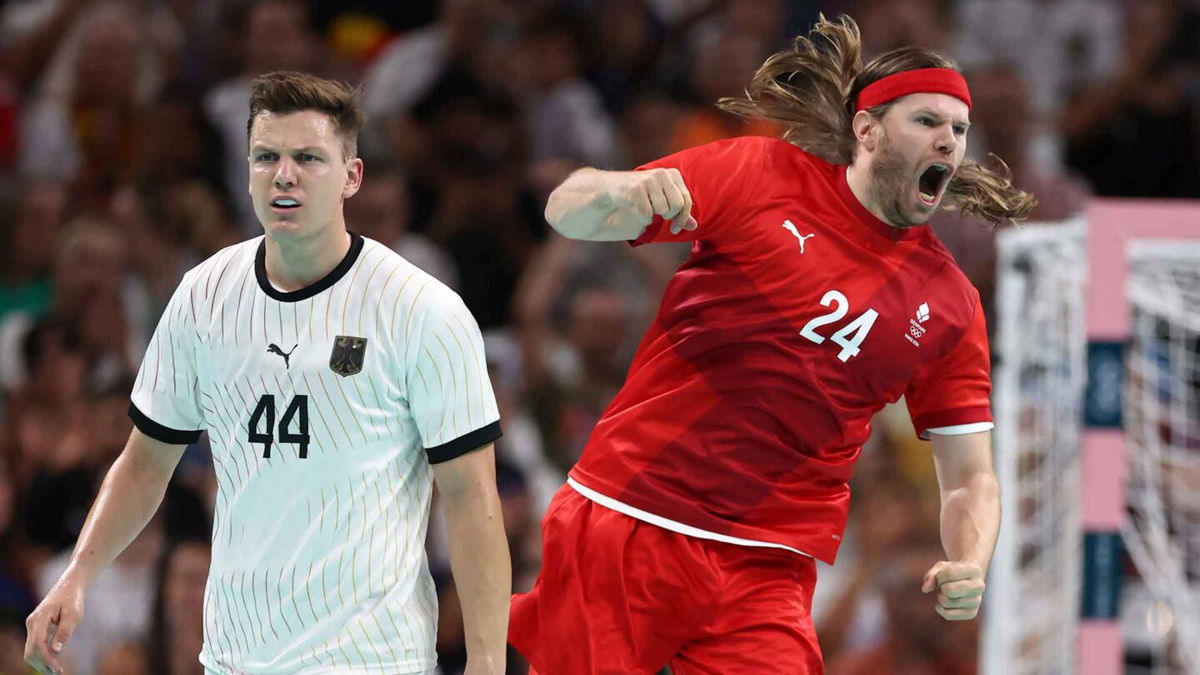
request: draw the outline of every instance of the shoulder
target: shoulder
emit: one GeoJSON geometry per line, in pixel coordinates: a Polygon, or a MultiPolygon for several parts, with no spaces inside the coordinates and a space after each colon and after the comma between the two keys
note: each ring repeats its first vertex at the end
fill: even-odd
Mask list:
{"type": "Polygon", "coordinates": [[[923,255],[919,257],[925,267],[920,276],[925,279],[925,285],[932,301],[936,303],[948,317],[955,317],[954,322],[965,327],[975,320],[975,316],[981,307],[981,298],[978,290],[958,265],[950,252],[930,230],[922,243],[923,255]]]}
{"type": "Polygon", "coordinates": [[[930,257],[930,265],[937,268],[940,276],[955,286],[964,289],[969,289],[976,297],[978,294],[966,275],[961,269],[953,255],[932,229],[930,225],[924,243],[924,247],[930,257]]]}
{"type": "Polygon", "coordinates": [[[797,180],[806,181],[810,176],[828,184],[841,168],[807,152],[794,144],[779,138],[760,136],[743,136],[710,143],[685,152],[694,154],[695,160],[701,160],[707,163],[714,174],[723,177],[738,175],[744,177],[755,176],[760,181],[783,183],[794,185],[797,180]]]}
{"type": "Polygon", "coordinates": [[[737,161],[745,164],[756,163],[760,164],[772,156],[788,152],[803,152],[790,144],[779,139],[763,136],[742,136],[717,141],[700,146],[696,149],[715,158],[720,158],[737,161]]]}
{"type": "Polygon", "coordinates": [[[409,262],[451,287],[457,289],[459,284],[457,268],[446,252],[439,247],[430,239],[419,233],[407,233],[401,242],[396,245],[395,252],[409,262]]]}
{"type": "Polygon", "coordinates": [[[720,140],[684,149],[646,164],[639,168],[665,168],[685,166],[703,166],[723,172],[755,164],[760,165],[765,153],[772,143],[779,142],[774,139],[758,136],[744,136],[720,140]]]}
{"type": "Polygon", "coordinates": [[[678,152],[650,163],[640,168],[678,168],[691,188],[695,184],[710,191],[726,191],[735,186],[744,193],[765,180],[771,180],[772,176],[793,176],[796,165],[796,155],[804,155],[803,151],[782,140],[761,136],[742,136],[708,143],[678,152]]]}
{"type": "Polygon", "coordinates": [[[424,354],[426,358],[440,354],[451,353],[460,354],[471,345],[481,344],[481,333],[476,320],[458,293],[427,273],[419,270],[399,303],[405,310],[397,313],[397,320],[404,323],[396,326],[396,331],[404,336],[406,351],[409,355],[424,354]]]}
{"type": "Polygon", "coordinates": [[[785,172],[792,174],[798,171],[803,172],[813,172],[832,175],[842,167],[826,161],[785,140],[764,138],[767,143],[763,144],[762,151],[766,168],[778,172],[785,172]]]}
{"type": "Polygon", "coordinates": [[[751,170],[757,175],[760,189],[781,190],[787,192],[799,191],[811,195],[816,191],[831,190],[836,183],[839,170],[844,172],[844,167],[830,163],[783,139],[758,136],[738,139],[737,151],[744,157],[754,157],[752,165],[748,159],[743,168],[751,170]]]}
{"type": "Polygon", "coordinates": [[[470,313],[460,295],[448,286],[427,273],[420,271],[423,278],[422,290],[419,298],[414,301],[414,310],[420,315],[437,320],[447,320],[454,317],[470,316],[470,313]]]}
{"type": "Polygon", "coordinates": [[[181,289],[193,290],[206,284],[211,285],[215,277],[230,268],[253,265],[256,252],[263,237],[260,236],[228,246],[219,250],[184,273],[179,285],[181,289]]]}
{"type": "Polygon", "coordinates": [[[382,302],[391,301],[404,309],[404,314],[418,318],[431,315],[438,315],[457,312],[460,308],[465,312],[465,305],[459,295],[445,283],[407,259],[389,247],[377,241],[363,237],[363,249],[359,263],[376,270],[373,274],[363,276],[369,278],[372,292],[379,296],[382,302]]]}
{"type": "Polygon", "coordinates": [[[457,343],[465,344],[473,341],[472,336],[479,337],[480,331],[477,321],[459,294],[441,282],[427,275],[428,279],[420,296],[413,306],[413,313],[421,328],[426,340],[434,341],[441,340],[444,344],[457,343]]]}
{"type": "Polygon", "coordinates": [[[424,296],[438,296],[445,284],[428,272],[390,247],[370,238],[362,237],[363,247],[357,264],[362,265],[371,274],[363,274],[360,278],[370,285],[370,291],[380,296],[394,299],[399,298],[408,298],[416,302],[425,302],[424,296]]]}

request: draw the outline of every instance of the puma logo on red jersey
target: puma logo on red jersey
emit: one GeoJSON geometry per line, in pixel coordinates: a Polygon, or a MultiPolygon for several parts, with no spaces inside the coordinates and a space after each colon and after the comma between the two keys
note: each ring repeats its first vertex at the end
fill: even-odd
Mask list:
{"type": "Polygon", "coordinates": [[[804,254],[805,250],[805,240],[809,238],[815,237],[815,233],[811,233],[806,235],[801,235],[798,231],[793,223],[789,220],[785,220],[782,226],[794,235],[799,242],[801,254],[804,254]]]}

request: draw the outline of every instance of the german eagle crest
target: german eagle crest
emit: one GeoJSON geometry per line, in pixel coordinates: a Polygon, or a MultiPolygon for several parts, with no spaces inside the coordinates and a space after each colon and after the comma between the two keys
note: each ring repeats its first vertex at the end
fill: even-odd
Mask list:
{"type": "Polygon", "coordinates": [[[331,370],[341,376],[351,376],[361,372],[364,362],[366,338],[339,335],[335,337],[334,345],[330,357],[329,366],[331,370]]]}

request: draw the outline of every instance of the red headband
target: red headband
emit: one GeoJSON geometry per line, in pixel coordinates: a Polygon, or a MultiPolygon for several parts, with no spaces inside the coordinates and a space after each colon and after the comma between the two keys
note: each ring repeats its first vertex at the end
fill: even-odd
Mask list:
{"type": "Polygon", "coordinates": [[[927,68],[905,71],[887,76],[867,86],[859,93],[856,104],[856,112],[892,101],[902,96],[915,93],[937,93],[949,95],[962,100],[970,109],[972,104],[966,81],[959,72],[946,68],[927,68]]]}

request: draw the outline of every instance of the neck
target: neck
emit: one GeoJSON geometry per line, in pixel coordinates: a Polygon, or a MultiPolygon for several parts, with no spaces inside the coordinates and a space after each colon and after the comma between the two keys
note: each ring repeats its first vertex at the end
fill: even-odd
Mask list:
{"type": "Polygon", "coordinates": [[[850,165],[847,169],[846,179],[851,191],[858,200],[869,212],[880,220],[895,226],[887,217],[875,199],[870,188],[870,171],[865,161],[860,160],[850,165]]]}
{"type": "Polygon", "coordinates": [[[268,278],[274,287],[286,293],[304,288],[318,281],[330,273],[346,255],[350,247],[351,239],[342,222],[340,227],[332,226],[307,239],[274,238],[268,233],[266,237],[265,266],[268,278]]]}

